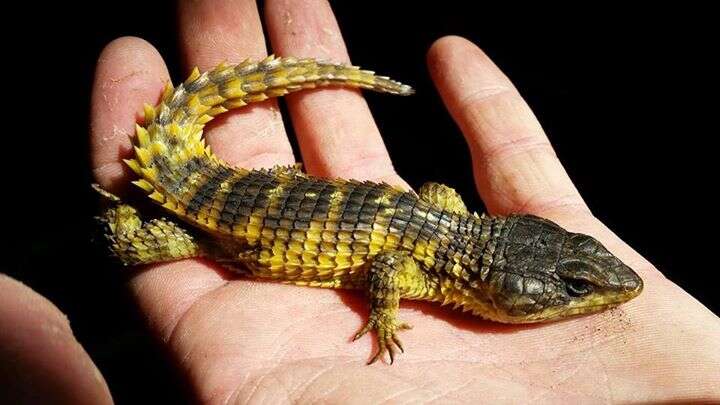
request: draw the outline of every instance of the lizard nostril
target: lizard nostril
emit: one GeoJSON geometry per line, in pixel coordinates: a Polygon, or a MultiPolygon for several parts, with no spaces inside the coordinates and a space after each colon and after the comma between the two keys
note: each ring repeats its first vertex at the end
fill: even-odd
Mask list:
{"type": "Polygon", "coordinates": [[[635,295],[639,294],[643,289],[644,285],[642,279],[638,275],[633,272],[633,277],[630,278],[623,283],[623,288],[624,286],[625,291],[631,292],[635,295]]]}

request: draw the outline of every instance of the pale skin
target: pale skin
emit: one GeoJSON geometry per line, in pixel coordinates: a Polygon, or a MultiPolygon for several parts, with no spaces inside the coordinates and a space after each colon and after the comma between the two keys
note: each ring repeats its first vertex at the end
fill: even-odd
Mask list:
{"type": "MultiPolygon", "coordinates": [[[[427,56],[430,71],[444,101],[471,147],[477,189],[491,214],[526,212],[549,218],[572,231],[593,235],[644,278],[645,290],[639,297],[614,311],[540,326],[504,326],[431,304],[403,302],[398,316],[415,327],[400,334],[406,351],[391,365],[364,365],[376,348],[371,333],[352,344],[351,340],[367,318],[366,300],[361,293],[305,288],[234,278],[209,261],[192,260],[149,266],[133,274],[129,285],[153,333],[164,343],[200,401],[208,403],[244,402],[248,400],[319,402],[450,402],[475,401],[595,402],[720,400],[720,320],[622,241],[593,216],[560,163],[538,121],[511,82],[478,47],[459,37],[444,37],[433,44],[427,56]]],[[[315,175],[385,181],[407,187],[396,172],[361,92],[333,87],[287,96],[291,118],[303,156],[294,156],[274,100],[227,114],[209,126],[206,137],[218,156],[235,165],[253,169],[303,161],[307,171],[315,175]]],[[[277,55],[309,56],[344,62],[350,61],[332,10],[325,1],[269,0],[261,17],[253,1],[218,0],[180,3],[180,39],[187,71],[195,65],[203,71],[223,62],[264,57],[267,43],[277,55]],[[263,38],[261,20],[270,36],[263,38]]],[[[102,187],[122,195],[138,191],[126,186],[133,177],[120,159],[132,156],[130,136],[145,103],[157,103],[168,75],[164,59],[143,39],[125,37],[109,43],[98,60],[92,103],[91,146],[94,176],[102,187]]],[[[97,380],[97,398],[107,395],[101,380],[97,380]]]]}

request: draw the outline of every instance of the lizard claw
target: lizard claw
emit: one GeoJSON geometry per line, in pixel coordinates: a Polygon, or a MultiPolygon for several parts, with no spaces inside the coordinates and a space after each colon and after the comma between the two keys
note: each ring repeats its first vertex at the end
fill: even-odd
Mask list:
{"type": "Polygon", "coordinates": [[[370,321],[357,333],[356,333],[352,340],[355,341],[362,337],[372,329],[374,328],[374,322],[370,321]]]}
{"type": "Polygon", "coordinates": [[[357,340],[371,330],[376,330],[377,336],[378,350],[368,362],[368,365],[375,363],[379,359],[387,352],[389,357],[389,364],[393,364],[396,353],[396,347],[401,353],[405,353],[402,343],[397,335],[397,331],[411,329],[410,325],[406,323],[401,323],[384,319],[380,320],[374,319],[370,319],[364,327],[354,336],[353,341],[357,340]]]}
{"type": "Polygon", "coordinates": [[[412,325],[409,324],[404,322],[400,322],[396,327],[396,330],[408,330],[413,328],[412,325]]]}
{"type": "MultiPolygon", "coordinates": [[[[401,341],[395,334],[394,336],[393,334],[392,339],[394,343],[399,349],[402,352],[400,353],[404,353],[404,349],[401,341]]],[[[391,357],[392,359],[392,356],[391,357]]]]}

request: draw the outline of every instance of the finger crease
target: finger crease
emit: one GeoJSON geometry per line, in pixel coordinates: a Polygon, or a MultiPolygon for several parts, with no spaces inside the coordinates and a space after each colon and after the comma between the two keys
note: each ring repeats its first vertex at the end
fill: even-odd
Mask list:
{"type": "Polygon", "coordinates": [[[372,172],[376,178],[385,178],[395,176],[395,171],[389,158],[386,154],[382,153],[371,154],[354,158],[346,165],[339,166],[333,169],[332,172],[348,176],[352,176],[356,173],[365,173],[372,172]]]}
{"type": "Polygon", "coordinates": [[[293,155],[291,153],[279,151],[264,151],[266,152],[256,153],[251,156],[236,163],[232,163],[233,166],[246,169],[265,168],[269,168],[278,165],[292,164],[295,160],[293,155]]]}
{"type": "Polygon", "coordinates": [[[464,109],[469,108],[473,105],[487,102],[487,101],[512,92],[517,92],[511,87],[500,85],[493,85],[480,88],[458,100],[459,105],[464,109]]]}
{"type": "Polygon", "coordinates": [[[528,154],[537,151],[544,153],[553,158],[557,158],[554,150],[548,140],[543,136],[539,134],[533,134],[499,143],[491,147],[483,147],[478,145],[481,156],[480,163],[486,165],[498,164],[504,161],[510,157],[519,154],[528,154]]]}
{"type": "Polygon", "coordinates": [[[518,212],[530,212],[539,215],[562,208],[564,212],[570,211],[572,212],[588,214],[592,215],[589,208],[577,193],[571,193],[558,197],[549,199],[539,198],[532,196],[527,198],[523,203],[518,205],[518,212]]]}

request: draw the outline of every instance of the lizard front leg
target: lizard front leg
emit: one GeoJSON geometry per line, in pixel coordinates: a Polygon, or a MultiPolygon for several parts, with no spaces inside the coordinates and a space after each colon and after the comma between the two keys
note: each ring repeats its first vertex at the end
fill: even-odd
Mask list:
{"type": "Polygon", "coordinates": [[[469,213],[460,195],[452,188],[445,185],[433,182],[427,182],[421,186],[418,192],[419,198],[423,200],[431,203],[438,208],[442,210],[460,215],[468,215],[469,213]]]}
{"type": "Polygon", "coordinates": [[[395,251],[378,253],[372,260],[367,276],[367,291],[369,296],[371,309],[369,319],[365,326],[356,334],[353,340],[357,340],[371,330],[375,330],[377,334],[378,351],[367,364],[375,363],[387,350],[390,358],[390,365],[394,360],[396,346],[401,352],[404,350],[401,342],[397,336],[398,331],[412,328],[409,324],[398,321],[397,314],[400,298],[426,298],[431,297],[434,283],[429,278],[419,267],[409,252],[395,251]]]}

